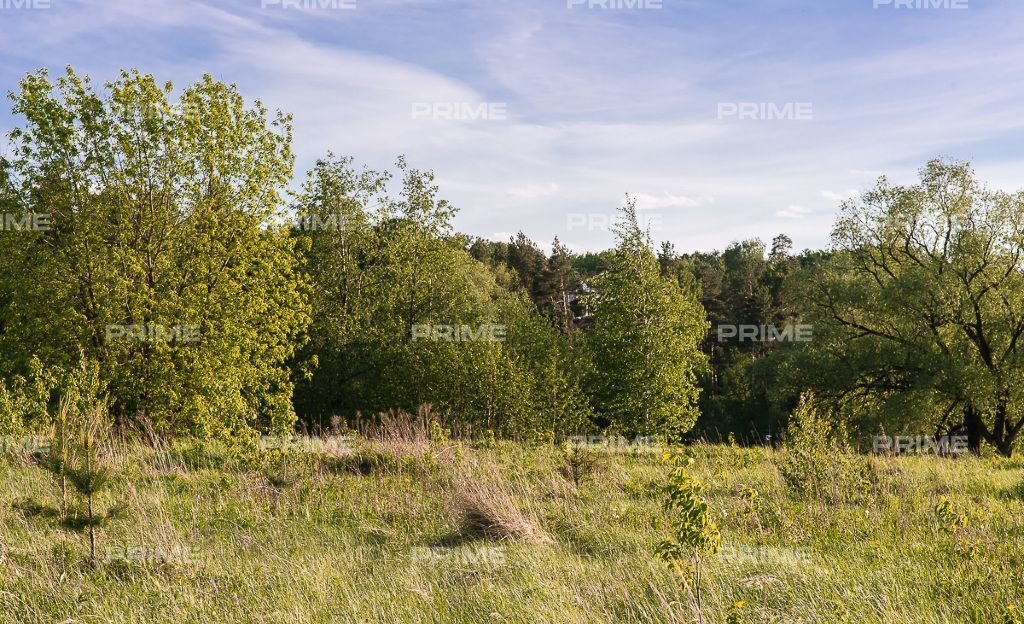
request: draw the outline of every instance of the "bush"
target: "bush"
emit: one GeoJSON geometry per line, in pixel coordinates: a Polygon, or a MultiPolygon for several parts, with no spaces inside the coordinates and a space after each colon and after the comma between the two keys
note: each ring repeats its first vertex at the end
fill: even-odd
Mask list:
{"type": "Polygon", "coordinates": [[[816,407],[812,393],[801,395],[800,402],[792,414],[783,439],[783,446],[778,467],[787,485],[800,494],[818,496],[827,495],[833,500],[845,499],[857,491],[860,480],[857,462],[846,440],[845,430],[841,424],[835,424],[816,407]]]}

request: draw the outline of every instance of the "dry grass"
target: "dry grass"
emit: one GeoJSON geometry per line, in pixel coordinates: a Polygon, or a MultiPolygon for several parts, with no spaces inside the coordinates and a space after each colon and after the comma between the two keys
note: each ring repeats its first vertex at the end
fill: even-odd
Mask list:
{"type": "Polygon", "coordinates": [[[554,540],[543,529],[534,510],[526,504],[531,495],[501,475],[493,465],[484,464],[474,458],[464,462],[453,484],[454,497],[453,510],[457,516],[462,534],[468,537],[479,537],[502,540],[516,540],[531,544],[553,544],[554,540]]]}

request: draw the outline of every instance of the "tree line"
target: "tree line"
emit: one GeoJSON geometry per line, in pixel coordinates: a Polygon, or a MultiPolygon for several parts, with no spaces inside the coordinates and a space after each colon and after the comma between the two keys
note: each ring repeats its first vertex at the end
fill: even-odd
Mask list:
{"type": "Polygon", "coordinates": [[[470,236],[453,229],[456,208],[442,198],[432,175],[399,158],[392,172],[359,168],[351,157],[324,156],[293,190],[292,118],[244,99],[234,86],[205,77],[172,98],[173,86],[133,70],[98,89],[70,68],[55,80],[43,69],[26,75],[11,96],[20,125],[10,133],[11,150],[0,166],[0,241],[0,435],[47,426],[63,395],[89,377],[113,424],[151,436],[202,435],[242,441],[300,426],[326,427],[431,403],[459,433],[547,441],[587,432],[668,437],[729,436],[750,440],[775,437],[803,392],[810,390],[853,432],[964,434],[977,452],[984,443],[1009,456],[1024,422],[1020,407],[1021,337],[1024,332],[1024,195],[987,189],[966,163],[937,160],[926,163],[916,184],[896,185],[881,177],[875,187],[843,204],[828,250],[794,252],[790,238],[738,241],[722,251],[680,253],[667,241],[656,248],[628,196],[619,213],[614,249],[577,255],[555,238],[548,253],[521,233],[504,242],[470,236]],[[809,340],[792,340],[792,326],[809,327],[809,340]]]}

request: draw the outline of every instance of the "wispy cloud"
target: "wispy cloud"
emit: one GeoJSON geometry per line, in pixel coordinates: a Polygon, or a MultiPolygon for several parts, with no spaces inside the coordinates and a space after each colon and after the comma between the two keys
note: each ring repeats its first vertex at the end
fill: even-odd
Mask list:
{"type": "MultiPolygon", "coordinates": [[[[1024,87],[1024,48],[1016,28],[1024,6],[1009,0],[995,0],[943,15],[873,11],[868,3],[788,2],[786,11],[752,0],[726,4],[715,0],[675,1],[655,11],[567,10],[564,3],[535,0],[476,3],[463,0],[358,0],[356,11],[261,9],[259,0],[148,0],[144,2],[54,1],[48,11],[5,11],[0,77],[11,88],[24,72],[43,65],[58,71],[68,63],[100,80],[112,78],[119,67],[138,67],[183,86],[205,72],[238,85],[247,96],[293,113],[299,174],[329,149],[382,169],[403,153],[417,166],[436,170],[442,194],[461,208],[456,225],[470,234],[523,231],[541,242],[564,233],[566,214],[614,210],[627,192],[635,192],[641,209],[662,211],[657,238],[673,240],[680,249],[721,247],[733,240],[789,233],[798,247],[824,246],[835,205],[882,174],[908,181],[928,158],[940,155],[973,160],[980,177],[1006,189],[1020,188],[1024,157],[1016,147],[1024,129],[1018,106],[1024,87]],[[715,107],[722,102],[813,103],[813,121],[761,120],[719,124],[715,107]],[[502,120],[457,121],[413,119],[409,111],[415,102],[502,103],[509,114],[502,120]]],[[[609,232],[574,231],[571,244],[594,250],[613,243],[609,232]]],[[[11,128],[17,120],[0,113],[0,128],[11,128]]]]}
{"type": "Polygon", "coordinates": [[[855,189],[849,189],[844,193],[840,193],[826,190],[821,192],[821,196],[830,201],[835,202],[841,202],[858,196],[861,193],[855,189]]]}
{"type": "Polygon", "coordinates": [[[775,213],[775,216],[785,219],[795,219],[807,216],[808,215],[813,214],[813,211],[802,206],[796,205],[789,205],[784,209],[780,210],[775,213]]]}
{"type": "Polygon", "coordinates": [[[702,204],[701,200],[682,195],[676,195],[666,192],[659,196],[641,193],[635,195],[637,210],[650,210],[670,208],[691,208],[700,206],[702,204]]]}

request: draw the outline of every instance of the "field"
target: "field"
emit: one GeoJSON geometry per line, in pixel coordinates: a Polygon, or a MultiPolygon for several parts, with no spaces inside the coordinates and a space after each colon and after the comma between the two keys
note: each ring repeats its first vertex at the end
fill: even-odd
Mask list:
{"type": "MultiPolygon", "coordinates": [[[[98,532],[98,564],[90,566],[87,539],[59,524],[60,490],[53,477],[24,455],[5,455],[0,466],[0,620],[6,623],[503,622],[697,622],[694,596],[654,554],[669,530],[660,487],[668,470],[659,453],[593,452],[597,464],[577,472],[578,485],[565,467],[565,451],[549,444],[535,448],[503,441],[480,444],[408,439],[361,441],[354,452],[294,453],[287,462],[268,461],[263,467],[229,460],[216,445],[184,440],[162,449],[122,444],[112,448],[113,485],[103,503],[126,502],[129,511],[98,532]]],[[[722,534],[723,549],[705,562],[702,602],[705,622],[724,622],[731,606],[738,622],[979,623],[1011,622],[1012,605],[1022,605],[1024,465],[1014,460],[990,458],[854,457],[867,476],[857,491],[802,494],[787,485],[779,469],[780,449],[698,444],[687,449],[697,460],[689,471],[707,485],[707,498],[722,534]]]]}

